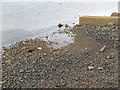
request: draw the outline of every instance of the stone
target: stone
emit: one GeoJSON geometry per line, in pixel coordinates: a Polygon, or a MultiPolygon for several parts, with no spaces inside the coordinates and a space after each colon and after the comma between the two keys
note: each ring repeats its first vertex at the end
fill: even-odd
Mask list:
{"type": "Polygon", "coordinates": [[[21,68],[19,72],[21,73],[24,72],[23,68],[22,70],[21,68]]]}
{"type": "Polygon", "coordinates": [[[43,56],[46,56],[48,54],[44,53],[43,56]]]}
{"type": "Polygon", "coordinates": [[[36,48],[39,50],[42,50],[42,48],[40,47],[36,48]]]}
{"type": "Polygon", "coordinates": [[[98,67],[98,70],[103,70],[103,67],[98,67]]]}
{"type": "Polygon", "coordinates": [[[113,59],[113,55],[111,54],[107,56],[106,59],[113,59]]]}
{"type": "Polygon", "coordinates": [[[67,24],[65,24],[66,29],[68,27],[70,26],[67,24]]]}
{"type": "Polygon", "coordinates": [[[6,60],[5,62],[6,64],[10,64],[12,62],[10,60],[6,60]]]}
{"type": "Polygon", "coordinates": [[[103,52],[105,50],[106,46],[104,46],[98,51],[103,52]]]}
{"type": "Polygon", "coordinates": [[[113,17],[114,16],[120,16],[120,13],[114,12],[110,15],[113,17]]]}
{"type": "Polygon", "coordinates": [[[59,23],[58,26],[59,28],[63,27],[63,24],[59,23]]]}
{"type": "Polygon", "coordinates": [[[89,65],[88,68],[89,70],[93,70],[94,68],[94,66],[93,65],[89,65]]]}
{"type": "Polygon", "coordinates": [[[45,37],[48,38],[48,36],[45,37]]]}

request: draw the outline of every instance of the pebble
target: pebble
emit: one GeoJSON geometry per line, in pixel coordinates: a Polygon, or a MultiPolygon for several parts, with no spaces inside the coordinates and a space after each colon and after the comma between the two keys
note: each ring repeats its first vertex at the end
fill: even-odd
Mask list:
{"type": "Polygon", "coordinates": [[[46,52],[45,54],[44,52],[43,56],[47,56],[46,52]]]}
{"type": "Polygon", "coordinates": [[[1,81],[0,84],[0,85],[4,83],[5,83],[5,81],[1,81]]]}
{"type": "Polygon", "coordinates": [[[105,51],[106,47],[107,46],[103,46],[99,51],[101,52],[105,51]]]}
{"type": "Polygon", "coordinates": [[[106,59],[113,59],[113,55],[111,54],[107,56],[106,59]]]}
{"type": "Polygon", "coordinates": [[[5,62],[6,64],[10,64],[12,62],[10,60],[6,60],[5,62]]]}
{"type": "Polygon", "coordinates": [[[98,70],[103,70],[103,67],[98,67],[98,70]]]}
{"type": "Polygon", "coordinates": [[[65,24],[66,29],[68,27],[70,26],[67,24],[65,24]]]}
{"type": "Polygon", "coordinates": [[[67,84],[64,82],[60,85],[65,86],[67,84]]]}
{"type": "Polygon", "coordinates": [[[69,51],[67,50],[63,51],[66,53],[69,51]]]}
{"type": "Polygon", "coordinates": [[[93,70],[94,68],[94,66],[93,65],[89,65],[88,68],[89,70],[93,70]]]}
{"type": "Polygon", "coordinates": [[[45,37],[48,38],[48,36],[45,37]]]}
{"type": "Polygon", "coordinates": [[[36,48],[39,50],[42,50],[42,48],[40,47],[36,48]]]}
{"type": "Polygon", "coordinates": [[[59,23],[58,26],[59,28],[63,27],[63,24],[59,23]]]}
{"type": "Polygon", "coordinates": [[[25,71],[22,69],[19,70],[20,74],[21,73],[25,71]]]}

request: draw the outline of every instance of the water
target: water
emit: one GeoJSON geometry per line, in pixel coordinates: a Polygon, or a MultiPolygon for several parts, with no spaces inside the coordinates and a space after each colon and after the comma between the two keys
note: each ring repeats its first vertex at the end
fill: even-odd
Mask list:
{"type": "MultiPolygon", "coordinates": [[[[69,2],[61,2],[63,3],[56,2],[52,3],[48,2],[41,2],[37,3],[33,2],[29,3],[24,3],[11,2],[7,3],[2,3],[2,30],[0,30],[0,32],[2,31],[2,46],[9,45],[16,42],[17,41],[27,38],[44,37],[42,36],[50,35],[58,30],[57,24],[60,23],[66,23],[72,26],[74,22],[75,23],[78,23],[79,19],[79,16],[88,15],[101,15],[105,16],[109,15],[114,11],[118,12],[118,3],[116,2],[73,2],[75,3],[69,2]]],[[[63,36],[57,35],[61,37],[60,39],[63,40],[66,36],[65,35],[63,36]],[[62,37],[63,39],[61,39],[62,37]]]]}

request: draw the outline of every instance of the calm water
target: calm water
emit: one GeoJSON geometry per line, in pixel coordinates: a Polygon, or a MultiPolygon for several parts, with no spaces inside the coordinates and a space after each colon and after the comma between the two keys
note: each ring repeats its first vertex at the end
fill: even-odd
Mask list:
{"type": "Polygon", "coordinates": [[[52,3],[47,2],[33,3],[17,3],[13,2],[15,3],[3,3],[2,6],[2,30],[1,29],[0,32],[2,31],[2,40],[2,44],[5,45],[11,44],[15,42],[26,38],[30,38],[41,37],[52,34],[52,32],[56,32],[58,29],[57,24],[60,23],[67,23],[72,26],[74,22],[75,23],[78,23],[79,17],[79,16],[86,15],[101,15],[105,16],[109,15],[114,11],[118,11],[118,3],[116,2],[93,2],[95,3],[89,2],[75,2],[73,3],[69,2],[63,3],[65,2],[60,3],[56,2],[52,3]]]}

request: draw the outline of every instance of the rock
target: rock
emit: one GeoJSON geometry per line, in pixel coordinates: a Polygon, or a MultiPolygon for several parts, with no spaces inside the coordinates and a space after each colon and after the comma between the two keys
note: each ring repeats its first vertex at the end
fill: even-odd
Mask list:
{"type": "Polygon", "coordinates": [[[111,54],[107,56],[106,59],[113,59],[113,55],[111,54]]]}
{"type": "Polygon", "coordinates": [[[5,62],[6,64],[10,64],[12,62],[10,60],[6,60],[5,62]]]}
{"type": "Polygon", "coordinates": [[[105,50],[106,46],[104,46],[98,51],[103,52],[105,50]]]}
{"type": "Polygon", "coordinates": [[[48,38],[48,36],[45,37],[48,38]]]}
{"type": "Polygon", "coordinates": [[[94,66],[93,65],[89,65],[88,68],[89,70],[93,70],[94,68],[94,66]]]}
{"type": "Polygon", "coordinates": [[[120,13],[114,12],[110,15],[113,17],[114,16],[120,16],[120,13]]]}
{"type": "Polygon", "coordinates": [[[66,84],[67,83],[63,82],[62,81],[61,86],[65,86],[66,84]]]}
{"type": "Polygon", "coordinates": [[[65,24],[66,29],[68,27],[70,26],[67,24],[65,24]]]}
{"type": "Polygon", "coordinates": [[[40,47],[36,48],[39,50],[42,50],[42,48],[40,47]]]}
{"type": "Polygon", "coordinates": [[[0,81],[0,85],[6,82],[4,81],[0,81]]]}
{"type": "Polygon", "coordinates": [[[75,27],[78,27],[82,25],[76,24],[75,27]]]}
{"type": "Polygon", "coordinates": [[[98,67],[98,70],[103,70],[103,67],[98,67]]]}
{"type": "Polygon", "coordinates": [[[68,50],[63,51],[66,53],[68,53],[68,50]]]}
{"type": "Polygon", "coordinates": [[[19,70],[20,74],[21,73],[25,71],[22,69],[19,70]]]}
{"type": "Polygon", "coordinates": [[[63,27],[63,24],[59,23],[58,26],[59,28],[63,27]]]}
{"type": "Polygon", "coordinates": [[[112,22],[108,23],[108,25],[113,26],[114,24],[115,23],[112,22]]]}
{"type": "Polygon", "coordinates": [[[44,52],[43,56],[47,56],[46,52],[45,54],[44,52]]]}

